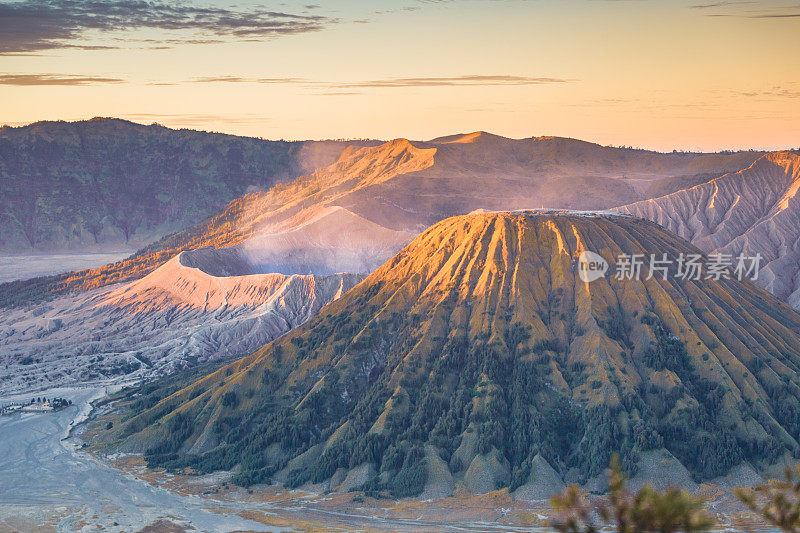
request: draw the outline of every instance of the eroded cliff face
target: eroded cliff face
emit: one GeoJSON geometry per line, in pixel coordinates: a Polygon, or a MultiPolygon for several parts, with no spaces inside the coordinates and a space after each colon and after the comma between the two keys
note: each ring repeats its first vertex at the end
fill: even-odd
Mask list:
{"type": "Polygon", "coordinates": [[[147,450],[151,466],[190,467],[200,472],[241,467],[236,481],[245,484],[277,480],[292,486],[324,482],[334,489],[348,477],[359,478],[362,489],[401,496],[450,493],[460,485],[475,493],[502,487],[531,492],[541,475],[564,482],[593,482],[616,451],[635,472],[644,454],[661,453],[690,481],[715,478],[744,463],[762,470],[800,451],[800,315],[761,289],[734,279],[684,279],[673,268],[666,279],[650,277],[646,265],[639,279],[616,279],[608,275],[590,283],[580,280],[577,257],[588,249],[610,260],[624,254],[697,254],[696,247],[651,222],[623,215],[519,212],[474,214],[450,218],[432,226],[343,297],[326,306],[307,323],[256,352],[171,395],[154,392],[153,402],[107,436],[123,449],[147,450]]]}
{"type": "Polygon", "coordinates": [[[758,284],[796,308],[800,308],[800,199],[796,196],[800,185],[800,154],[792,151],[765,155],[746,169],[725,175],[703,184],[662,197],[625,206],[617,210],[652,220],[685,238],[706,252],[716,251],[735,256],[742,253],[749,255],[761,254],[763,261],[758,284]]]}
{"type": "Polygon", "coordinates": [[[232,275],[247,267],[228,254],[208,249],[180,254],[149,275],[137,281],[59,298],[49,303],[4,313],[0,319],[0,391],[15,391],[76,383],[158,376],[212,360],[244,355],[306,321],[326,304],[339,297],[362,279],[359,275],[337,274],[327,276],[267,274],[232,275]]]}

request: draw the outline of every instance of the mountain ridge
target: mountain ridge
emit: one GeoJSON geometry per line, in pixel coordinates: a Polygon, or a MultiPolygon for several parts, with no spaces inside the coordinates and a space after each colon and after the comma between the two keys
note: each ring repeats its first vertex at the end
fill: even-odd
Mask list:
{"type": "Polygon", "coordinates": [[[560,138],[507,139],[489,134],[473,135],[470,143],[421,142],[398,139],[375,146],[345,148],[337,162],[267,191],[247,194],[229,203],[222,211],[192,228],[171,235],[143,249],[128,260],[107,267],[50,279],[3,287],[1,299],[8,305],[22,292],[45,294],[83,290],[140,277],[181,251],[209,246],[218,248],[235,246],[260,267],[281,272],[328,273],[355,268],[368,273],[394,254],[423,229],[442,219],[480,209],[509,210],[545,206],[560,208],[603,209],[619,205],[619,198],[639,199],[647,196],[647,191],[676,190],[686,184],[709,180],[718,171],[737,168],[761,155],[756,153],[714,154],[662,154],[604,147],[590,143],[560,138]],[[303,226],[310,220],[317,219],[333,208],[339,208],[340,223],[318,225],[314,236],[305,236],[303,226]],[[347,232],[359,234],[354,244],[347,232]],[[283,256],[293,256],[284,264],[280,263],[283,256]]]}

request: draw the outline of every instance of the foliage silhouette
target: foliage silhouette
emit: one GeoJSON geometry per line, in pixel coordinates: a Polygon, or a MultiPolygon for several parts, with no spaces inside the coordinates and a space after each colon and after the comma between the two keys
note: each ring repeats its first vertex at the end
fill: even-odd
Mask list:
{"type": "Polygon", "coordinates": [[[800,463],[794,469],[787,467],[785,471],[785,480],[773,479],[752,488],[738,488],[734,490],[735,494],[748,508],[757,513],[769,524],[788,532],[800,532],[800,463]]]}
{"type": "Polygon", "coordinates": [[[626,486],[627,479],[622,469],[619,456],[615,454],[611,459],[607,499],[600,500],[594,504],[590,503],[584,492],[573,484],[551,499],[551,505],[559,514],[552,524],[557,531],[568,533],[593,533],[598,532],[609,524],[613,525],[615,531],[622,533],[653,531],[664,533],[677,532],[684,532],[688,533],[708,530],[714,523],[713,518],[704,510],[704,499],[692,497],[684,491],[671,487],[662,493],[650,485],[646,485],[636,493],[632,493],[626,486]]]}

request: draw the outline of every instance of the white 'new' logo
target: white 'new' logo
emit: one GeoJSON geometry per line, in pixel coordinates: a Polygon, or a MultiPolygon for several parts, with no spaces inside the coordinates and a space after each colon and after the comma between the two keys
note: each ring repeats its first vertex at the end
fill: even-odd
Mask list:
{"type": "Polygon", "coordinates": [[[608,263],[603,257],[596,253],[591,251],[583,251],[578,258],[578,274],[581,280],[588,283],[604,277],[609,267],[608,263]]]}

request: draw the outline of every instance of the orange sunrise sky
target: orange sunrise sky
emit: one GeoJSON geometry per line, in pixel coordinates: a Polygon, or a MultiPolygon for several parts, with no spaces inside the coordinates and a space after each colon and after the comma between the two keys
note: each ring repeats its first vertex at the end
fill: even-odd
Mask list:
{"type": "Polygon", "coordinates": [[[457,132],[484,130],[511,137],[554,135],[661,150],[777,149],[800,146],[800,1],[510,0],[410,0],[389,2],[335,1],[82,2],[78,0],[0,0],[0,124],[20,125],[39,120],[72,120],[102,116],[275,139],[346,138],[429,138],[457,132]]]}

